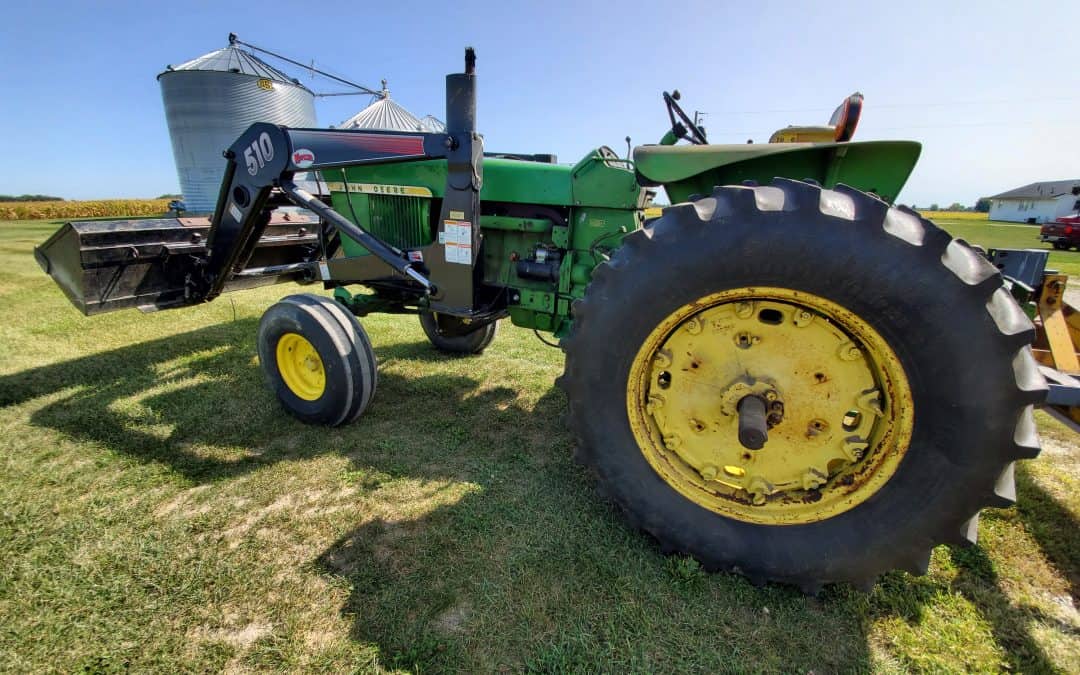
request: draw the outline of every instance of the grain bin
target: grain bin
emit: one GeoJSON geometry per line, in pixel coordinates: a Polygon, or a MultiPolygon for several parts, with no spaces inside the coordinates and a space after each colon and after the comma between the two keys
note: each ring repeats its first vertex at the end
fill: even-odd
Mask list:
{"type": "Polygon", "coordinates": [[[421,131],[427,133],[445,133],[446,125],[435,117],[428,115],[422,119],[418,118],[391,98],[387,83],[384,78],[381,91],[375,93],[375,100],[368,106],[339,125],[343,129],[365,129],[399,131],[421,131]]]}
{"type": "Polygon", "coordinates": [[[176,66],[170,66],[158,76],[181,190],[189,213],[206,213],[214,210],[225,166],[222,154],[242,132],[255,122],[266,122],[295,127],[317,127],[313,93],[294,79],[239,47],[230,35],[230,45],[176,66]]]}

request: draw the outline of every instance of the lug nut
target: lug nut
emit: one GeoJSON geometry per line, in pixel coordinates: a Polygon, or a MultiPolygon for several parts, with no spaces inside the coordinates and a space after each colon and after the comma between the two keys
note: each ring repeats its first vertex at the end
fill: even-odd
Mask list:
{"type": "Polygon", "coordinates": [[[844,361],[852,361],[859,358],[861,355],[861,350],[856,345],[851,342],[844,342],[838,349],[837,354],[840,359],[844,361]]]}

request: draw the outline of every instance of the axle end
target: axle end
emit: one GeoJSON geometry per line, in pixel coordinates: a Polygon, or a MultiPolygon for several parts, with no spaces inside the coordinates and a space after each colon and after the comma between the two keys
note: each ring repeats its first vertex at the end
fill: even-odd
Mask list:
{"type": "Polygon", "coordinates": [[[741,400],[737,406],[738,420],[738,437],[741,444],[749,450],[758,450],[762,448],[768,439],[767,431],[766,404],[764,400],[754,395],[748,395],[741,400]]]}

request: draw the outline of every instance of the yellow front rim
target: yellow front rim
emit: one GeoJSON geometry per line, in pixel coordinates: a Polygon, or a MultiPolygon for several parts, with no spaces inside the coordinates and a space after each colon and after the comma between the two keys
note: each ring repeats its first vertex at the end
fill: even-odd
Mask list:
{"type": "Polygon", "coordinates": [[[668,484],[692,501],[719,514],[746,522],[773,525],[809,523],[833,517],[858,505],[877,492],[896,471],[910,443],[914,414],[910,385],[899,359],[885,340],[865,321],[836,303],[811,294],[782,288],[761,287],[736,289],[712,294],[679,308],[660,323],[645,340],[632,365],[627,386],[628,415],[634,437],[649,463],[668,484]],[[739,443],[737,405],[749,394],[764,400],[770,417],[765,447],[752,451],[739,443]]]}
{"type": "Polygon", "coordinates": [[[321,397],[325,389],[326,378],[322,360],[313,345],[304,337],[295,333],[286,333],[279,339],[276,349],[276,360],[278,369],[287,387],[298,397],[304,400],[313,401],[321,397]]]}

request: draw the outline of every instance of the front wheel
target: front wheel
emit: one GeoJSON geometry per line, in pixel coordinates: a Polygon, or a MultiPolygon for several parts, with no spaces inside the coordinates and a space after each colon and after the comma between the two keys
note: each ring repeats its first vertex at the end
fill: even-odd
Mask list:
{"type": "Polygon", "coordinates": [[[482,353],[493,341],[497,330],[497,322],[492,322],[480,324],[467,322],[461,318],[450,315],[424,311],[419,316],[421,325],[431,344],[444,353],[456,355],[470,355],[482,353]]]}
{"type": "Polygon", "coordinates": [[[307,423],[337,426],[354,420],[367,408],[374,394],[377,382],[376,358],[368,337],[354,315],[331,299],[313,294],[300,294],[286,297],[265,312],[259,324],[257,342],[260,362],[269,385],[284,408],[291,414],[307,423]]]}
{"type": "Polygon", "coordinates": [[[689,553],[711,569],[737,570],[757,581],[789,581],[813,593],[825,583],[843,581],[865,587],[890,568],[924,573],[934,544],[973,540],[978,511],[985,505],[1006,506],[1013,498],[1013,460],[1037,455],[1032,409],[1046,388],[1028,348],[1033,326],[1003,287],[997,270],[973,250],[920,217],[849,188],[827,189],[780,179],[772,187],[719,187],[711,197],[669,208],[651,226],[630,235],[609,262],[598,267],[584,298],[576,303],[563,384],[570,400],[570,424],[578,439],[579,455],[632,523],[656,537],[664,551],[689,553]]]}

